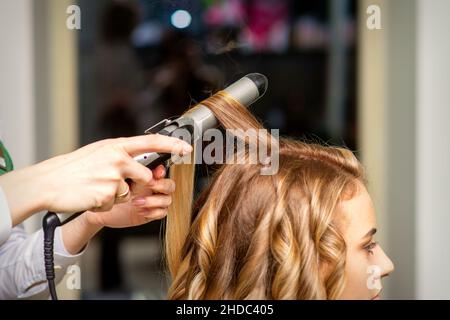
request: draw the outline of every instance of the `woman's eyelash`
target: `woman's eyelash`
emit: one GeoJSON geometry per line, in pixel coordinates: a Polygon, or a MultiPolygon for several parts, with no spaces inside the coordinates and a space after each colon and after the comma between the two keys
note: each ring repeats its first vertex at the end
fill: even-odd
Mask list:
{"type": "Polygon", "coordinates": [[[378,243],[375,241],[374,241],[370,243],[363,248],[367,251],[369,252],[367,253],[373,254],[373,250],[377,245],[378,243]]]}

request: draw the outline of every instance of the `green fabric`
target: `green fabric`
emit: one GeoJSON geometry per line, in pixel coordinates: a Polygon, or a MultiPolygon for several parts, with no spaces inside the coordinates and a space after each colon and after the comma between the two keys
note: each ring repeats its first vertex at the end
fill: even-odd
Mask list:
{"type": "Polygon", "coordinates": [[[2,142],[0,140],[0,175],[13,170],[13,163],[11,158],[7,150],[4,146],[2,142]]]}

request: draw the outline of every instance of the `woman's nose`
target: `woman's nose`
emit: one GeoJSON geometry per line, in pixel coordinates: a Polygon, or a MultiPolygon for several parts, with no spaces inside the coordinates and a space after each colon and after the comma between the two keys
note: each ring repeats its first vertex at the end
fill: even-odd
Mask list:
{"type": "Polygon", "coordinates": [[[382,275],[380,276],[384,277],[388,275],[393,272],[395,268],[393,263],[389,257],[385,254],[384,250],[381,250],[381,254],[382,254],[381,260],[382,260],[380,264],[382,269],[382,275]]]}

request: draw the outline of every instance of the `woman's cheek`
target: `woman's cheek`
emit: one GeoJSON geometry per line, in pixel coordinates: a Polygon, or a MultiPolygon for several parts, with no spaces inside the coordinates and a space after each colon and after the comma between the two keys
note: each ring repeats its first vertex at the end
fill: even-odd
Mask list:
{"type": "Polygon", "coordinates": [[[370,262],[366,252],[361,252],[356,251],[348,255],[346,263],[346,286],[343,295],[343,299],[369,299],[371,298],[367,283],[370,275],[367,271],[370,265],[370,262]]]}

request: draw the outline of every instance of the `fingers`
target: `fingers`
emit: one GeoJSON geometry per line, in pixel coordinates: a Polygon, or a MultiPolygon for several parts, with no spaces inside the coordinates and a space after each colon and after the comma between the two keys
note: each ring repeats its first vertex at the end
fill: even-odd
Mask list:
{"type": "Polygon", "coordinates": [[[153,191],[166,194],[171,192],[175,189],[173,181],[172,182],[167,182],[168,179],[163,179],[166,174],[166,170],[163,165],[159,165],[156,169],[151,170],[130,158],[131,159],[126,160],[127,164],[123,168],[122,173],[124,177],[132,179],[136,183],[145,186],[150,186],[153,191]]]}
{"type": "Polygon", "coordinates": [[[144,222],[148,222],[156,220],[162,219],[167,215],[168,211],[168,209],[166,208],[158,208],[150,210],[149,210],[144,217],[146,221],[144,222]]]}
{"type": "Polygon", "coordinates": [[[145,197],[140,197],[133,200],[133,204],[140,209],[135,213],[143,219],[143,223],[147,223],[151,221],[158,220],[163,218],[167,215],[168,211],[168,207],[172,202],[172,197],[168,195],[158,194],[154,195],[145,197]]]}
{"type": "Polygon", "coordinates": [[[153,178],[153,174],[151,170],[137,162],[131,158],[124,159],[124,164],[122,167],[122,175],[124,178],[128,178],[132,179],[135,183],[143,185],[147,185],[151,182],[153,178]]]}
{"type": "Polygon", "coordinates": [[[150,188],[153,192],[154,193],[158,193],[168,195],[172,194],[175,190],[175,183],[173,180],[169,179],[160,179],[158,180],[154,180],[150,186],[150,188]]]}
{"type": "Polygon", "coordinates": [[[155,179],[160,179],[164,178],[166,174],[166,170],[164,166],[163,165],[159,165],[158,167],[153,170],[152,171],[153,175],[155,179]]]}
{"type": "Polygon", "coordinates": [[[163,208],[167,208],[172,202],[172,197],[168,195],[158,194],[157,194],[145,197],[138,197],[132,200],[132,204],[137,207],[141,209],[163,208]]]}
{"type": "Polygon", "coordinates": [[[151,170],[139,163],[130,157],[125,160],[126,164],[123,168],[122,173],[125,177],[131,179],[138,184],[144,185],[144,186],[154,182],[153,179],[160,179],[164,178],[166,174],[166,170],[163,165],[159,165],[156,169],[151,170]]]}
{"type": "Polygon", "coordinates": [[[117,192],[115,199],[115,204],[124,203],[129,201],[131,196],[130,193],[130,186],[123,180],[121,180],[118,187],[117,192]]]}
{"type": "MultiPolygon", "coordinates": [[[[156,220],[162,219],[168,214],[168,208],[172,202],[172,198],[171,195],[175,189],[175,184],[173,180],[169,179],[164,179],[166,172],[164,166],[160,165],[152,171],[154,178],[146,189],[154,193],[146,196],[139,196],[133,199],[132,204],[139,209],[134,213],[142,223],[147,223],[156,220]]],[[[137,188],[140,186],[134,186],[137,188]]]]}
{"type": "Polygon", "coordinates": [[[185,155],[192,152],[192,146],[185,142],[179,139],[173,137],[169,137],[164,135],[154,134],[125,138],[120,138],[121,143],[120,144],[124,149],[130,156],[134,156],[140,154],[149,152],[153,152],[170,153],[180,155],[185,155]]]}
{"type": "Polygon", "coordinates": [[[100,140],[86,145],[82,147],[75,151],[79,154],[82,155],[83,155],[91,153],[96,150],[100,148],[109,144],[113,143],[114,139],[103,139],[105,140],[100,140]]]}

